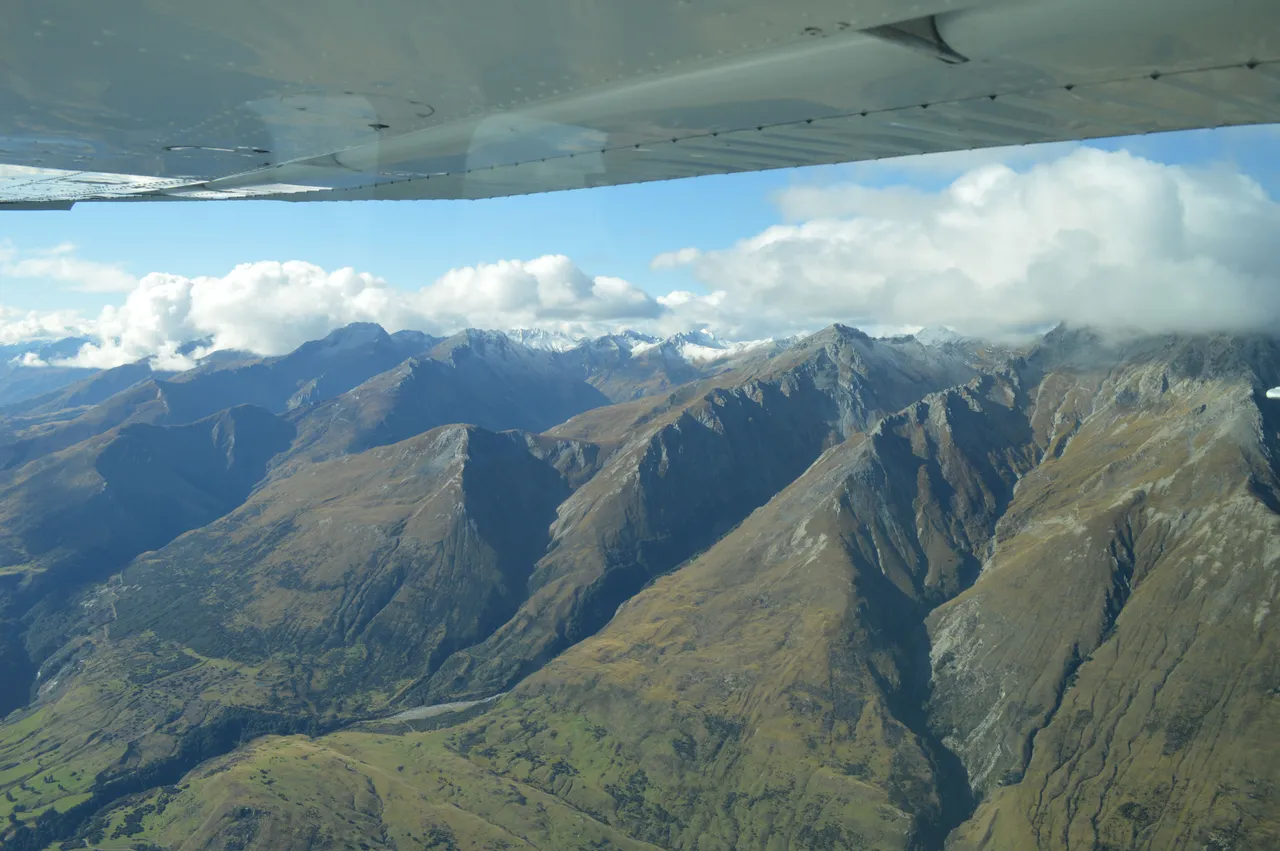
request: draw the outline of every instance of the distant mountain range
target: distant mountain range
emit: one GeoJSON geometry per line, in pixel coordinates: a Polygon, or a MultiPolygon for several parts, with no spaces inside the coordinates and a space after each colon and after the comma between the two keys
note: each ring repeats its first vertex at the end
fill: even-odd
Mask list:
{"type": "MultiPolygon", "coordinates": [[[[478,334],[499,334],[527,349],[563,355],[576,351],[581,358],[586,351],[611,349],[635,357],[657,350],[666,358],[693,364],[725,360],[753,351],[776,351],[794,342],[767,340],[739,342],[725,341],[706,331],[691,331],[663,339],[629,330],[597,338],[575,337],[539,329],[515,329],[497,332],[468,329],[464,333],[474,337],[478,334]]],[[[55,340],[35,340],[0,347],[0,408],[11,407],[78,382],[99,370],[67,365],[90,340],[86,338],[64,338],[55,340]]],[[[359,345],[359,336],[375,326],[366,323],[357,323],[335,331],[324,341],[306,344],[301,347],[359,345]]],[[[424,351],[444,338],[431,336],[419,331],[401,331],[390,335],[404,351],[424,351]]],[[[198,368],[206,369],[241,361],[258,360],[253,354],[228,350],[218,350],[202,356],[198,368]]],[[[191,355],[205,350],[210,340],[189,343],[181,353],[191,355]]],[[[149,358],[129,366],[133,369],[149,368],[149,358]]]]}
{"type": "Polygon", "coordinates": [[[539,332],[464,331],[444,339],[356,323],[277,358],[227,352],[178,374],[130,363],[30,394],[16,378],[0,424],[0,847],[280,848],[979,849],[1278,848],[1280,764],[1269,756],[1280,731],[1276,564],[1280,534],[1280,408],[1264,392],[1280,383],[1280,341],[1266,336],[1165,336],[1118,340],[1063,326],[1024,346],[999,346],[940,329],[882,339],[839,324],[796,340],[729,343],[702,332],[658,340],[632,331],[584,341],[539,332]]]}
{"type": "Polygon", "coordinates": [[[66,338],[57,340],[37,340],[0,346],[0,407],[58,389],[94,372],[90,369],[50,365],[61,360],[72,358],[89,340],[81,338],[66,338]]]}

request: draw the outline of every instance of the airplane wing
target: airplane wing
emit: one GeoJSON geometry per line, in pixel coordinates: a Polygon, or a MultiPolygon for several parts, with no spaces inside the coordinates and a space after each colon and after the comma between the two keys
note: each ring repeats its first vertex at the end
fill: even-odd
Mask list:
{"type": "Polygon", "coordinates": [[[487,197],[965,149],[1280,121],[1280,4],[1272,0],[483,0],[218,0],[15,1],[7,6],[0,46],[0,209],[67,208],[74,202],[265,198],[295,201],[487,197]]]}

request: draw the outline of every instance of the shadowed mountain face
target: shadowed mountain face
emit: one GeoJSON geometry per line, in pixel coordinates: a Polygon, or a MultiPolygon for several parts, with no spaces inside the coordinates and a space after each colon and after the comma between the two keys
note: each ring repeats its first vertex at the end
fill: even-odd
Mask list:
{"type": "Polygon", "coordinates": [[[238,504],[262,475],[270,458],[288,445],[294,431],[290,425],[260,408],[243,405],[188,425],[167,427],[138,424],[124,427],[24,468],[0,500],[11,512],[5,520],[6,551],[43,570],[57,570],[65,564],[84,560],[86,550],[120,563],[140,551],[163,545],[181,532],[205,524],[238,504]],[[99,544],[76,544],[76,538],[94,538],[99,544]]]}
{"type": "Polygon", "coordinates": [[[29,398],[8,405],[3,409],[5,414],[35,421],[42,417],[58,418],[59,414],[69,409],[87,407],[99,404],[114,395],[154,376],[165,374],[155,372],[147,362],[140,362],[99,371],[77,370],[82,377],[54,391],[29,398]]]}
{"type": "Polygon", "coordinates": [[[307,694],[307,699],[322,702],[373,687],[390,688],[407,677],[433,671],[448,652],[479,640],[512,614],[522,598],[531,568],[547,542],[548,529],[577,469],[594,465],[595,447],[543,440],[513,432],[496,434],[473,427],[448,426],[389,447],[309,468],[296,476],[264,487],[234,513],[140,560],[123,573],[123,583],[135,588],[115,602],[115,630],[128,635],[150,630],[205,655],[258,664],[278,653],[337,687],[307,694]]]}
{"type": "Polygon", "coordinates": [[[467,423],[490,429],[544,430],[588,409],[608,404],[608,399],[580,378],[559,368],[552,353],[532,350],[514,343],[501,333],[468,330],[439,343],[426,356],[416,357],[327,402],[308,409],[297,417],[299,438],[284,466],[291,471],[300,463],[321,460],[393,443],[447,423],[467,423]]]}
{"type": "Polygon", "coordinates": [[[354,323],[333,332],[323,339],[306,343],[291,353],[280,357],[212,365],[183,374],[167,388],[176,416],[184,419],[207,408],[223,408],[230,404],[253,403],[278,413],[300,408],[337,395],[423,351],[436,341],[429,336],[389,335],[380,326],[370,323],[354,323]]]}
{"type": "MultiPolygon", "coordinates": [[[[837,328],[814,337],[809,344],[738,379],[740,385],[660,402],[615,436],[595,428],[598,441],[612,437],[621,444],[601,472],[565,502],[551,531],[551,545],[530,580],[530,596],[516,616],[487,641],[452,658],[426,688],[431,700],[499,692],[566,647],[595,632],[608,621],[617,607],[646,584],[711,544],[802,473],[824,450],[899,404],[971,374],[964,362],[916,347],[904,351],[872,341],[854,330],[837,328]]],[[[571,434],[580,427],[572,421],[556,433],[571,434]]]]}
{"type": "MultiPolygon", "coordinates": [[[[325,401],[301,404],[284,419],[243,407],[230,444],[210,419],[188,426],[125,426],[22,467],[10,502],[66,506],[57,528],[86,527],[87,468],[104,480],[122,531],[153,493],[129,491],[121,477],[160,483],[177,495],[195,479],[211,484],[167,507],[189,531],[116,567],[118,574],[8,621],[9,641],[44,648],[7,665],[42,660],[33,702],[0,725],[13,848],[69,839],[202,848],[345,847],[791,849],[1266,848],[1280,844],[1279,764],[1270,755],[1280,730],[1274,539],[1280,530],[1280,408],[1263,394],[1280,381],[1280,344],[1261,336],[1112,340],[1061,328],[1026,350],[1006,352],[963,341],[876,340],[838,325],[782,351],[763,353],[659,394],[608,406],[588,380],[563,368],[565,352],[534,351],[501,336],[469,331],[325,401]],[[475,700],[504,692],[502,700],[387,716],[424,704],[475,700]],[[247,410],[280,436],[249,439],[247,410]]],[[[4,541],[28,563],[47,557],[33,519],[4,541]]]]}
{"type": "MultiPolygon", "coordinates": [[[[61,617],[26,635],[27,650],[19,649],[15,619],[31,622],[33,614],[56,610],[80,583],[104,578],[140,552],[163,546],[181,533],[207,524],[239,504],[265,472],[269,458],[289,445],[294,428],[261,408],[241,406],[189,425],[168,427],[139,424],[125,426],[23,467],[17,474],[6,477],[0,495],[0,575],[10,579],[0,592],[0,611],[8,622],[9,653],[41,659],[56,648],[61,617]]],[[[16,680],[4,696],[5,710],[22,703],[27,679],[16,680]]],[[[12,662],[26,670],[27,663],[12,662]]]]}
{"type": "Polygon", "coordinates": [[[204,525],[240,504],[266,472],[269,461],[290,470],[297,456],[331,457],[406,438],[441,424],[473,420],[499,429],[524,424],[542,428],[606,400],[582,380],[565,374],[541,354],[513,345],[504,336],[470,332],[448,342],[424,362],[411,359],[439,341],[414,331],[389,335],[377,326],[357,323],[276,359],[226,359],[162,379],[143,363],[104,371],[64,390],[14,408],[0,430],[0,485],[6,498],[0,510],[0,603],[2,663],[16,672],[0,709],[22,704],[33,661],[38,663],[61,639],[68,615],[52,603],[36,605],[50,591],[73,596],[82,582],[101,579],[142,551],[160,547],[182,532],[204,525]],[[206,463],[202,451],[181,444],[193,434],[201,434],[211,416],[239,424],[221,429],[234,460],[231,479],[206,463]],[[337,408],[357,422],[348,441],[339,441],[344,430],[325,421],[335,410],[323,403],[376,375],[370,385],[347,396],[337,408]],[[270,421],[258,435],[244,421],[251,409],[270,421]],[[283,422],[266,411],[279,413],[293,422],[283,422]],[[250,402],[262,408],[234,408],[250,402]]]}
{"type": "MultiPolygon", "coordinates": [[[[439,425],[464,421],[492,428],[545,429],[587,409],[621,399],[635,399],[752,363],[786,347],[780,343],[744,351],[707,349],[695,362],[682,355],[680,338],[660,342],[630,332],[598,339],[565,351],[536,350],[515,342],[504,333],[468,330],[443,341],[415,330],[387,334],[377,324],[354,323],[280,357],[261,358],[224,350],[203,358],[197,368],[178,374],[154,371],[146,361],[97,372],[78,369],[59,389],[0,408],[0,469],[11,469],[126,423],[180,424],[197,420],[233,405],[250,404],[302,418],[302,443],[304,455],[311,460],[400,440],[439,425]],[[335,399],[372,380],[364,392],[340,401],[335,399]],[[312,411],[327,400],[335,400],[329,407],[312,411]]],[[[0,377],[0,382],[18,383],[19,377],[0,377]]]]}
{"type": "Polygon", "coordinates": [[[377,325],[357,323],[335,331],[322,340],[307,343],[286,356],[210,363],[184,373],[162,377],[142,363],[103,372],[53,394],[28,401],[10,410],[5,435],[0,436],[0,469],[11,469],[126,423],[172,425],[193,422],[236,405],[252,404],[280,414],[339,394],[377,374],[390,369],[434,342],[433,337],[390,336],[377,325]]]}

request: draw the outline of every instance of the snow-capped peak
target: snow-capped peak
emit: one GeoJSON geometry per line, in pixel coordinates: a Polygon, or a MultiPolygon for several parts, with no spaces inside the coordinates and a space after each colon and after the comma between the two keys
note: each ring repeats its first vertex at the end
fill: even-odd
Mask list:
{"type": "Polygon", "coordinates": [[[913,335],[921,344],[934,346],[962,341],[963,336],[946,326],[933,326],[923,328],[913,335]]]}
{"type": "Polygon", "coordinates": [[[697,329],[692,331],[680,333],[664,340],[638,343],[631,348],[632,355],[638,355],[654,349],[661,349],[676,355],[691,363],[705,362],[741,354],[759,348],[774,345],[775,341],[771,338],[751,341],[725,341],[707,329],[697,329]]]}
{"type": "Polygon", "coordinates": [[[772,337],[759,340],[728,342],[716,340],[714,345],[706,345],[690,342],[681,344],[679,351],[686,360],[693,362],[714,360],[720,358],[743,354],[750,351],[773,345],[775,341],[772,337]]]}
{"type": "Polygon", "coordinates": [[[531,349],[559,352],[567,351],[581,345],[583,340],[560,332],[537,329],[530,329],[519,328],[507,330],[504,334],[513,341],[531,349]]]}

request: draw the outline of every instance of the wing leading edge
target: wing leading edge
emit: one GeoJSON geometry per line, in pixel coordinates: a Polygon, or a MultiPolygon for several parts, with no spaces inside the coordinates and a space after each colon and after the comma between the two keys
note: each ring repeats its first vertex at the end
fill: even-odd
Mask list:
{"type": "Polygon", "coordinates": [[[508,3],[484,0],[453,11],[394,0],[364,6],[238,0],[198,6],[145,0],[93,5],[28,0],[5,37],[0,107],[9,118],[0,145],[0,206],[64,208],[78,201],[272,198],[286,200],[478,198],[934,152],[1280,121],[1280,5],[1268,0],[1021,0],[943,0],[914,4],[909,18],[890,0],[770,0],[581,4],[566,0],[508,3]]]}

